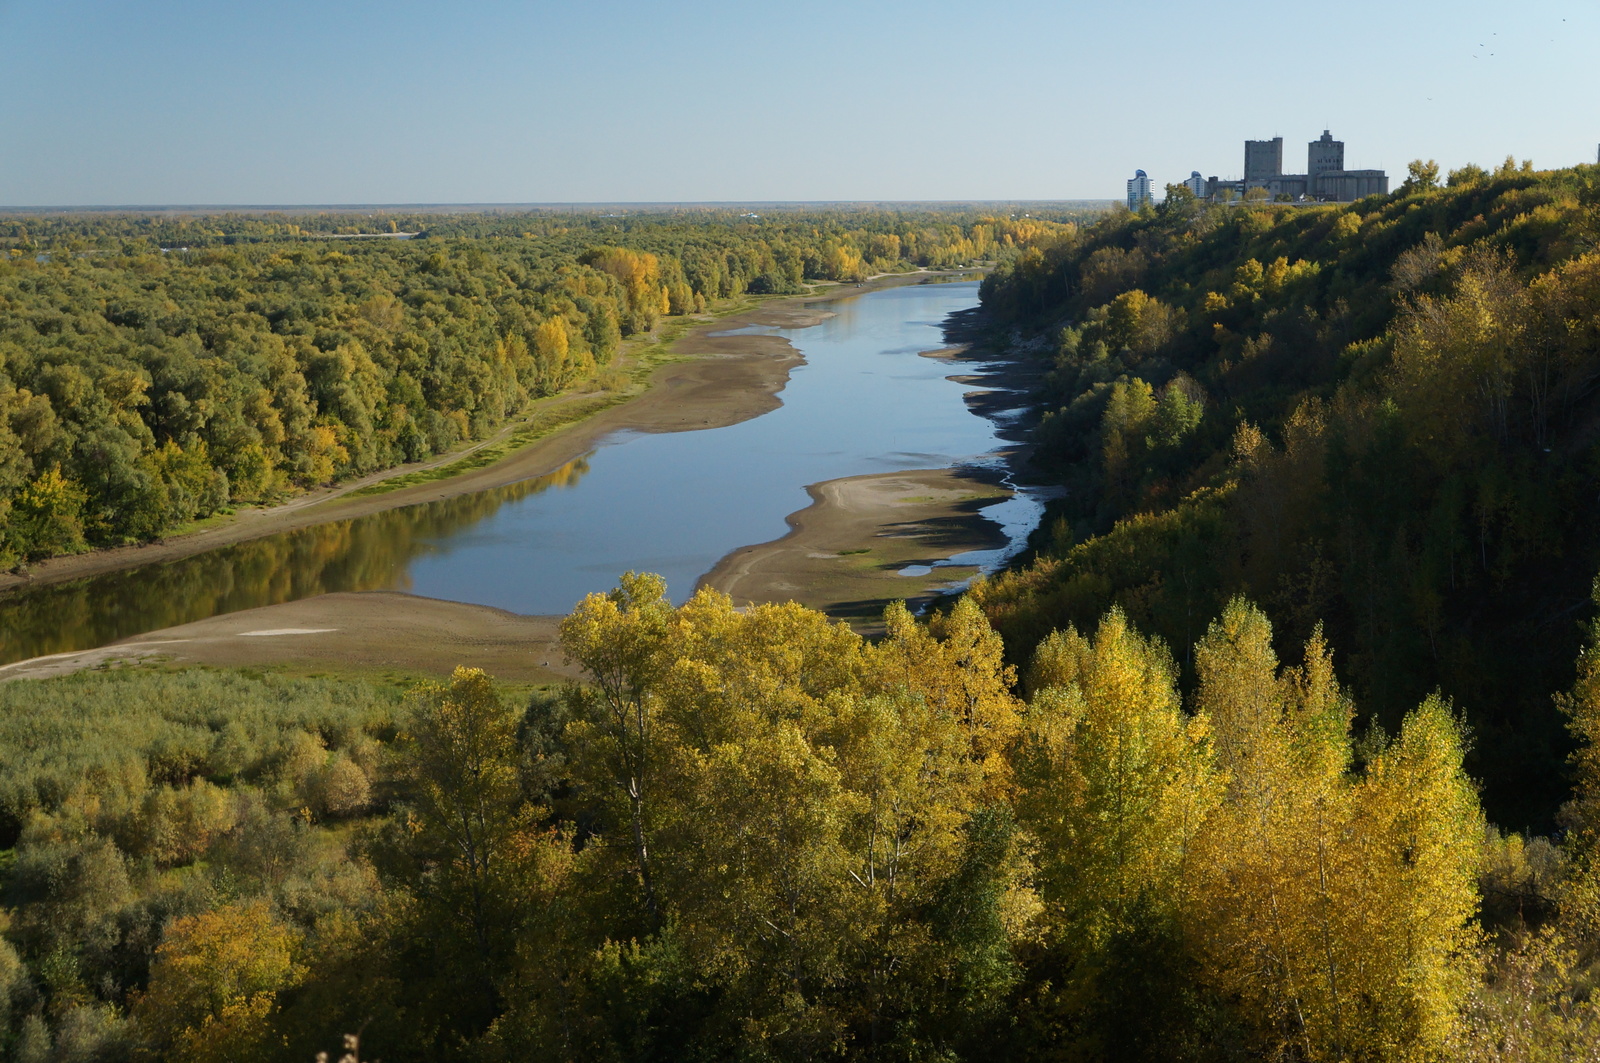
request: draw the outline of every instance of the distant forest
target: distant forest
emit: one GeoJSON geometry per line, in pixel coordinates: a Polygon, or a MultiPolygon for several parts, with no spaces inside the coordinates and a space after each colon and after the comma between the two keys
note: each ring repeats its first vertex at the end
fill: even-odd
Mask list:
{"type": "Polygon", "coordinates": [[[699,314],[738,296],[803,292],[806,281],[850,281],[876,273],[996,262],[1065,227],[1058,222],[964,214],[787,211],[763,218],[723,210],[602,214],[250,215],[198,216],[74,214],[0,217],[0,566],[108,545],[153,539],[236,504],[269,502],[303,490],[423,459],[494,432],[539,399],[573,389],[623,385],[611,368],[624,338],[648,334],[663,317],[699,314]]]}

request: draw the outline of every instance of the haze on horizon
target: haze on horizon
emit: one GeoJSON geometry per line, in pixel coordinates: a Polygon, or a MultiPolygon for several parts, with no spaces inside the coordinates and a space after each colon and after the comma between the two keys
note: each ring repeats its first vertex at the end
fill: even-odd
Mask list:
{"type": "Polygon", "coordinates": [[[7,44],[6,106],[0,109],[0,205],[754,202],[1098,199],[1118,197],[1136,166],[1163,183],[1202,173],[1237,175],[1244,139],[1283,135],[1289,169],[1325,127],[1347,143],[1347,165],[1387,169],[1397,184],[1411,158],[1492,165],[1510,154],[1544,168],[1596,161],[1600,106],[1592,75],[1600,8],[1571,0],[1517,10],[1479,0],[1398,5],[1351,0],[1336,18],[1307,10],[1233,11],[1162,1],[1127,6],[1018,0],[981,6],[937,0],[851,4],[822,0],[799,10],[707,0],[679,4],[467,2],[444,9],[412,0],[288,0],[271,6],[152,0],[0,0],[0,40],[7,44]]]}

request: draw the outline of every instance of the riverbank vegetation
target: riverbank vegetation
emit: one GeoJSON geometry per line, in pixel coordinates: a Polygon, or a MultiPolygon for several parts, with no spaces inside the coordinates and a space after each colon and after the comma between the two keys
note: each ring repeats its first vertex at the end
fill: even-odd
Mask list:
{"type": "Polygon", "coordinates": [[[62,215],[0,218],[0,567],[95,547],[152,540],[199,518],[421,460],[493,434],[539,399],[622,380],[611,368],[626,337],[650,334],[662,317],[694,315],[738,296],[804,292],[811,281],[856,281],[870,274],[1001,260],[1071,224],[964,213],[838,211],[746,216],[727,211],[647,212],[618,217],[589,213],[280,216],[62,215]]]}
{"type": "Polygon", "coordinates": [[[1600,956],[1595,808],[1600,807],[1600,627],[1562,704],[1584,753],[1562,845],[1487,828],[1462,760],[1469,738],[1446,699],[1422,698],[1389,734],[1353,727],[1359,712],[1318,629],[1282,661],[1268,615],[1242,597],[1226,603],[1193,645],[1170,648],[1114,608],[1088,627],[1049,633],[1018,670],[972,598],[925,624],[892,607],[876,644],[799,605],[737,609],[711,590],[673,609],[658,578],[628,575],[613,594],[590,596],[562,625],[563,644],[588,681],[514,705],[479,671],[405,696],[355,683],[234,673],[127,670],[0,685],[0,1027],[10,1059],[308,1060],[359,1029],[365,1057],[389,1060],[968,1059],[1580,1060],[1597,1058],[1600,1012],[1587,996],[1600,956]],[[1180,690],[1180,660],[1193,662],[1193,690],[1180,690]]]}
{"type": "Polygon", "coordinates": [[[1278,618],[1282,653],[1323,625],[1364,711],[1392,732],[1405,712],[1436,689],[1459,705],[1475,734],[1468,760],[1495,820],[1548,833],[1570,784],[1564,766],[1571,745],[1551,695],[1569,684],[1600,554],[1595,537],[1600,428],[1600,169],[1590,166],[1539,173],[1510,162],[1492,172],[1467,166],[1439,185],[1425,163],[1398,192],[1345,205],[1204,207],[1178,189],[1156,210],[1119,214],[1044,247],[1030,248],[988,278],[982,296],[990,316],[1053,362],[1037,444],[1041,465],[1069,490],[1048,518],[1032,564],[980,587],[978,597],[1020,661],[1054,628],[1091,623],[1113,605],[1175,647],[1189,647],[1233,595],[1246,593],[1278,618]]]}

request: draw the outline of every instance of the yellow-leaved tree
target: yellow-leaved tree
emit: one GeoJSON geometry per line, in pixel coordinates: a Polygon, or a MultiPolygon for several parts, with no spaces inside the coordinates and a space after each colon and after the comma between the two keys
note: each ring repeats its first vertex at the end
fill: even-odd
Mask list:
{"type": "Polygon", "coordinates": [[[271,1027],[267,1020],[281,992],[295,985],[305,972],[297,960],[298,933],[279,919],[264,901],[247,904],[226,905],[201,914],[175,919],[166,929],[151,968],[148,990],[133,1005],[133,1014],[140,1030],[162,1059],[178,1063],[217,1063],[262,1058],[270,1048],[271,1027]]]}
{"type": "Polygon", "coordinates": [[[1176,1013],[1187,974],[1179,957],[1179,918],[1186,901],[1184,869],[1196,837],[1218,795],[1204,717],[1184,716],[1171,654],[1158,640],[1142,638],[1119,608],[1111,610],[1091,639],[1073,630],[1053,633],[1038,647],[1028,677],[1030,700],[1025,734],[1018,756],[1018,815],[1037,841],[1040,888],[1046,905],[1051,991],[1042,995],[1040,1022],[1050,1039],[1095,1046],[1094,1052],[1116,1058],[1140,1058],[1172,1050],[1171,1036],[1187,1023],[1176,1013]]]}
{"type": "Polygon", "coordinates": [[[1268,618],[1243,598],[1234,599],[1196,648],[1197,710],[1210,718],[1226,791],[1198,842],[1187,931],[1205,980],[1233,1012],[1258,1052],[1313,1060],[1433,1058],[1441,1048],[1464,991],[1482,821],[1474,789],[1463,772],[1459,727],[1443,703],[1433,698],[1407,717],[1398,739],[1359,776],[1351,774],[1350,703],[1340,690],[1319,630],[1306,645],[1303,666],[1279,671],[1268,618]]]}
{"type": "MultiPolygon", "coordinates": [[[[979,610],[966,604],[925,627],[898,605],[885,616],[889,636],[874,648],[844,625],[793,603],[735,609],[728,596],[704,588],[680,608],[671,607],[659,577],[629,575],[610,595],[592,595],[563,623],[563,645],[593,681],[569,696],[575,719],[564,730],[574,783],[604,807],[583,857],[586,882],[605,883],[632,876],[645,913],[634,941],[605,943],[564,991],[568,998],[624,1000],[635,1025],[688,994],[712,992],[739,1021],[741,1042],[768,1044],[779,1055],[814,1058],[854,1045],[880,1048],[955,1015],[934,1037],[954,1038],[962,1015],[994,1013],[1020,973],[1011,949],[1034,917],[1026,855],[1004,805],[1019,708],[998,639],[979,610]]],[[[595,1052],[634,1035],[591,1021],[577,1036],[595,1052]]],[[[533,1013],[561,1003],[554,995],[528,1003],[524,1028],[555,1031],[561,1024],[533,1013]]]]}

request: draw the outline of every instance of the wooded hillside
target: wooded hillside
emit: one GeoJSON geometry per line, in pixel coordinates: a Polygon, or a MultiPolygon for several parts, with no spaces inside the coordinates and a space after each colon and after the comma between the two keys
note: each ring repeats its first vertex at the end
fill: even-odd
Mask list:
{"type": "Polygon", "coordinates": [[[1569,683],[1600,552],[1593,530],[1600,508],[1600,171],[1593,167],[1540,173],[1508,163],[1492,174],[1470,166],[1435,188],[1425,165],[1395,194],[1341,206],[1246,205],[1204,208],[1179,188],[1157,210],[1116,216],[1047,247],[1030,248],[986,281],[983,303],[996,320],[1039,343],[1054,361],[1039,438],[1040,461],[1069,488],[1027,569],[990,582],[976,593],[1019,655],[1058,625],[1090,623],[1114,603],[1177,646],[1190,645],[1232,594],[1248,593],[1280,620],[1285,649],[1323,622],[1362,703],[1390,731],[1409,706],[1436,689],[1456,701],[1474,728],[1469,766],[1484,780],[1486,805],[1499,822],[1547,827],[1566,792],[1566,739],[1550,697],[1569,683]]]}

